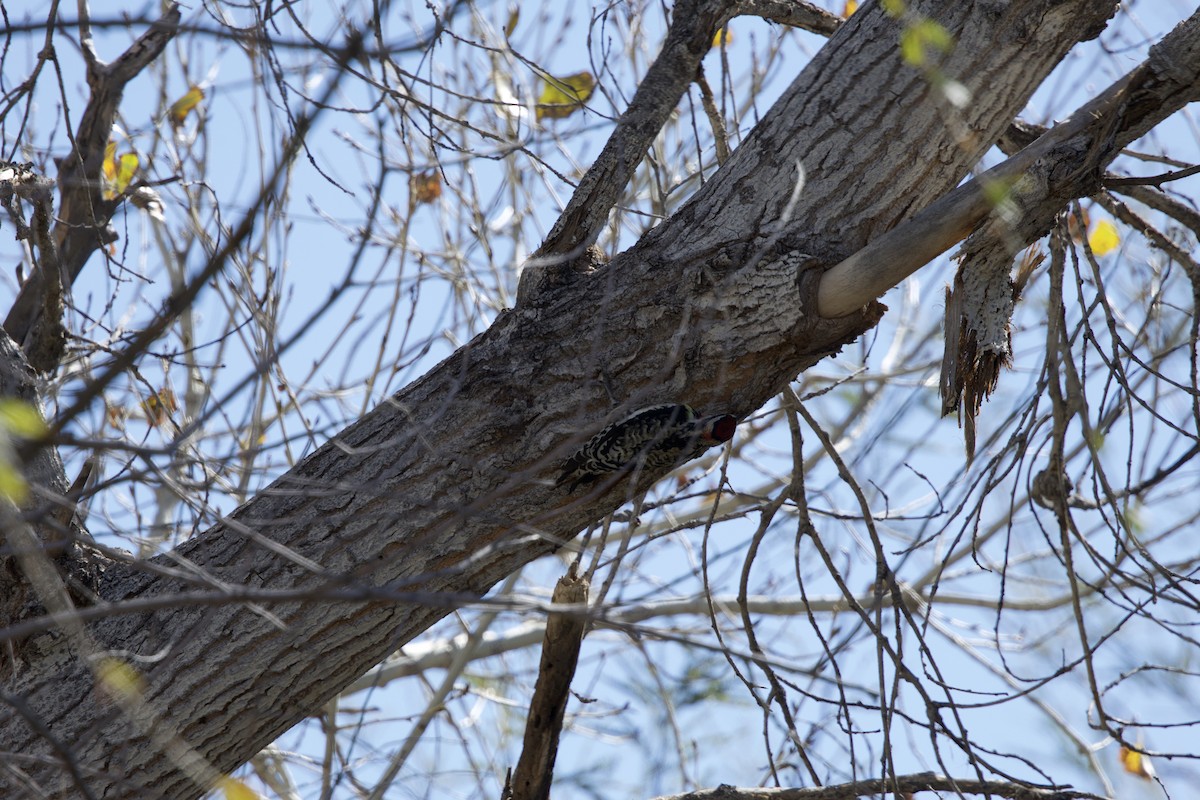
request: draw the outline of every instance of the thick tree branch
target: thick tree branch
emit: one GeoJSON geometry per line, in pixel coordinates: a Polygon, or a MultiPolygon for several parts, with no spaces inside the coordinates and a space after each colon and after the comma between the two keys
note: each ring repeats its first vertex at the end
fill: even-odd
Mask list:
{"type": "MultiPolygon", "coordinates": [[[[563,285],[540,302],[501,315],[492,327],[325,445],[217,526],[176,549],[168,558],[195,571],[195,581],[113,567],[102,588],[107,601],[172,596],[197,584],[297,589],[353,585],[452,598],[480,595],[519,566],[551,550],[596,518],[619,507],[634,490],[622,483],[573,496],[552,485],[561,460],[600,424],[610,409],[609,389],[625,409],[664,400],[743,417],[773,397],[799,373],[872,327],[883,313],[879,305],[833,321],[816,314],[817,273],[955,186],[1079,37],[1097,32],[1116,6],[1091,0],[1016,0],[1004,5],[923,0],[909,4],[915,13],[933,14],[961,45],[940,65],[946,73],[969,81],[976,97],[954,131],[947,128],[923,74],[904,65],[897,48],[899,22],[870,5],[839,29],[731,158],[682,210],[607,266],[563,285]],[[797,193],[796,165],[802,161],[808,179],[797,193]],[[896,152],[922,152],[922,159],[884,157],[896,152]],[[967,147],[959,134],[961,125],[976,133],[967,147]]],[[[99,645],[154,657],[143,666],[144,702],[220,770],[233,768],[447,612],[441,603],[327,601],[283,603],[268,614],[242,606],[178,607],[94,622],[88,628],[99,645]]],[[[51,633],[25,642],[29,660],[8,684],[72,751],[104,797],[130,796],[141,785],[175,798],[194,795],[190,780],[115,708],[95,695],[87,666],[51,633]]],[[[70,781],[44,736],[15,712],[0,717],[0,748],[53,793],[70,781]]]]}
{"type": "Polygon", "coordinates": [[[0,164],[0,202],[7,210],[16,227],[18,240],[28,240],[37,268],[36,272],[44,281],[44,290],[41,297],[41,326],[31,338],[26,348],[29,365],[39,372],[45,372],[58,366],[65,344],[66,336],[62,324],[64,305],[63,273],[56,241],[50,229],[53,216],[53,181],[34,172],[31,164],[0,164]],[[21,200],[32,208],[32,224],[27,224],[23,217],[21,200]]]}

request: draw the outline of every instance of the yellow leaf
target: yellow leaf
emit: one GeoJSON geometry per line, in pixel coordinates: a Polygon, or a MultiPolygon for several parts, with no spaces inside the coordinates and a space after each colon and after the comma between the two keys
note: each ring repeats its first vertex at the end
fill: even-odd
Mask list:
{"type": "Polygon", "coordinates": [[[585,71],[560,78],[547,75],[543,79],[543,86],[536,105],[536,119],[550,118],[554,119],[566,117],[583,106],[591,96],[595,87],[595,78],[590,72],[585,71]]]}
{"type": "Polygon", "coordinates": [[[1129,773],[1147,780],[1153,780],[1155,774],[1149,760],[1144,754],[1130,749],[1122,745],[1119,749],[1119,758],[1124,769],[1129,773]]]}
{"type": "Polygon", "coordinates": [[[1106,255],[1116,249],[1120,243],[1120,235],[1115,225],[1110,220],[1099,220],[1092,228],[1088,238],[1089,245],[1094,254],[1098,256],[1106,255]]]}
{"type": "Polygon", "coordinates": [[[723,27],[717,31],[712,41],[712,47],[717,48],[731,44],[734,38],[731,30],[727,27],[723,27]]]}
{"type": "Polygon", "coordinates": [[[150,425],[156,427],[164,422],[168,414],[175,412],[178,407],[175,395],[170,387],[164,387],[156,393],[141,401],[142,408],[150,425]]]}
{"type": "Polygon", "coordinates": [[[129,152],[120,156],[115,187],[119,193],[122,193],[128,188],[139,165],[139,158],[135,153],[129,152]]]}
{"type": "Polygon", "coordinates": [[[173,103],[169,110],[169,117],[171,124],[175,127],[181,126],[190,112],[199,105],[205,96],[203,90],[197,86],[192,86],[187,93],[173,103]]]}
{"type": "Polygon", "coordinates": [[[32,405],[23,401],[10,398],[0,399],[0,423],[9,433],[25,438],[31,439],[42,435],[46,429],[45,424],[36,408],[32,405]]]}
{"type": "Polygon", "coordinates": [[[982,189],[989,204],[994,208],[1002,205],[1010,201],[1012,197],[1014,186],[1014,182],[1010,179],[994,179],[983,182],[982,189]]]}
{"type": "Polygon", "coordinates": [[[243,451],[248,451],[260,447],[265,443],[266,439],[265,431],[262,431],[255,437],[248,436],[239,438],[238,441],[239,445],[243,451]]]}
{"type": "Polygon", "coordinates": [[[519,21],[520,14],[520,10],[518,6],[512,6],[504,28],[504,33],[506,38],[511,37],[519,21]]]}
{"type": "Polygon", "coordinates": [[[28,485],[22,473],[10,462],[7,457],[0,461],[0,497],[4,497],[19,506],[28,498],[28,485]]]}
{"type": "Polygon", "coordinates": [[[438,170],[434,169],[427,172],[417,173],[410,177],[410,198],[413,205],[432,203],[441,196],[442,188],[438,170]]]}
{"type": "Polygon", "coordinates": [[[843,18],[849,18],[857,10],[858,6],[857,0],[846,0],[843,10],[842,15],[843,18]]]}
{"type": "Polygon", "coordinates": [[[881,5],[888,14],[896,18],[900,17],[906,12],[906,7],[903,0],[881,0],[881,5]]]}
{"type": "Polygon", "coordinates": [[[104,159],[102,165],[102,176],[109,184],[116,180],[117,169],[115,161],[116,153],[116,142],[110,141],[106,146],[104,159]]]}
{"type": "Polygon", "coordinates": [[[260,800],[260,795],[248,787],[241,780],[226,776],[219,781],[218,785],[227,800],[260,800]]]}
{"type": "Polygon", "coordinates": [[[143,694],[145,687],[144,679],[134,668],[124,661],[115,657],[107,657],[100,660],[96,665],[95,672],[98,684],[108,695],[131,699],[139,697],[143,694]]]}
{"type": "Polygon", "coordinates": [[[124,193],[131,183],[139,164],[138,156],[132,152],[128,152],[116,157],[116,142],[109,142],[106,148],[104,161],[102,163],[102,198],[106,200],[112,200],[124,193]]]}
{"type": "Polygon", "coordinates": [[[28,486],[12,446],[13,437],[30,439],[39,436],[45,431],[46,427],[38,411],[33,405],[14,398],[0,399],[0,495],[18,505],[23,504],[28,497],[28,486]]]}
{"type": "Polygon", "coordinates": [[[916,34],[913,28],[906,28],[901,35],[901,51],[902,59],[907,63],[911,65],[918,66],[924,63],[924,49],[920,40],[916,34]]]}
{"type": "Polygon", "coordinates": [[[107,422],[113,427],[117,429],[123,428],[125,419],[128,417],[128,411],[124,407],[111,404],[106,401],[105,406],[107,422]]]}

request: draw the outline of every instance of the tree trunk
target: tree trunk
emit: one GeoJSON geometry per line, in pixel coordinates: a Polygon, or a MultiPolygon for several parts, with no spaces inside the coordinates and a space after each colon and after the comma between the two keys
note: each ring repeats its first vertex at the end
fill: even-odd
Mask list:
{"type": "Polygon", "coordinates": [[[197,754],[222,773],[238,766],[392,651],[520,566],[550,551],[629,497],[625,481],[601,492],[568,494],[552,483],[562,459],[602,425],[610,410],[609,389],[625,411],[656,402],[687,402],[704,414],[753,412],[807,368],[874,326],[885,309],[874,303],[847,317],[824,321],[814,311],[818,274],[957,185],[1073,44],[1100,31],[1116,4],[1091,0],[927,1],[909,7],[942,23],[957,43],[937,67],[972,90],[971,102],[951,108],[922,70],[901,62],[899,39],[902,24],[874,5],[853,16],[810,63],[723,168],[680,211],[606,266],[536,294],[417,381],[356,422],[218,525],[154,562],[158,569],[113,564],[103,577],[101,594],[112,606],[89,610],[88,641],[49,629],[16,642],[17,660],[4,692],[20,701],[0,720],[0,744],[12,769],[0,779],[11,797],[36,786],[51,796],[80,795],[83,782],[96,797],[197,797],[211,773],[194,769],[197,754]],[[131,702],[98,689],[88,657],[110,650],[144,676],[131,702]],[[806,182],[797,194],[797,164],[803,164],[806,182]]]}

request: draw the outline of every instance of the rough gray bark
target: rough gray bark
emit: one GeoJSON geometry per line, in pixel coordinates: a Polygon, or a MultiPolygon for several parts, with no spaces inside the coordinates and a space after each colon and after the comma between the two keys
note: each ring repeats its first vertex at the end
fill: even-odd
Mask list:
{"type": "Polygon", "coordinates": [[[1012,157],[942,197],[903,224],[876,239],[824,273],[818,299],[821,313],[832,317],[851,312],[880,295],[968,235],[994,211],[994,200],[989,198],[987,186],[1016,186],[1012,198],[1021,210],[1016,224],[995,220],[990,238],[1003,234],[1006,258],[1044,234],[1068,201],[1093,194],[1099,188],[1104,171],[1122,149],[1187,104],[1200,99],[1200,14],[1199,10],[1151,48],[1148,59],[1054,127],[1046,131],[1016,124],[998,144],[1012,157]]]}
{"type": "Polygon", "coordinates": [[[948,129],[927,80],[899,61],[898,24],[876,8],[863,9],[836,33],[714,179],[675,216],[604,267],[542,292],[325,445],[225,521],[159,561],[154,573],[135,565],[110,567],[101,590],[113,614],[87,625],[92,642],[121,653],[145,675],[137,715],[96,691],[89,665],[69,640],[50,630],[27,637],[4,689],[21,704],[0,712],[0,744],[8,770],[0,782],[11,795],[35,787],[53,797],[79,794],[72,770],[100,797],[194,797],[202,792],[179,762],[199,755],[222,772],[234,768],[400,645],[528,561],[546,553],[629,496],[623,483],[588,496],[570,496],[550,485],[561,458],[598,427],[609,409],[608,388],[627,408],[657,401],[687,402],[705,413],[749,414],[804,370],[876,324],[883,307],[874,304],[838,320],[822,320],[814,310],[819,267],[839,260],[953,187],[1020,110],[1034,88],[1075,42],[1098,32],[1116,5],[1085,0],[1015,0],[1009,4],[926,1],[909,6],[940,21],[959,43],[940,68],[970,86],[976,101],[959,111],[969,142],[948,129]],[[808,183],[792,204],[797,162],[804,163],[808,183]],[[262,590],[257,607],[235,599],[236,590],[262,590]],[[69,743],[72,771],[54,743],[69,743]]]}

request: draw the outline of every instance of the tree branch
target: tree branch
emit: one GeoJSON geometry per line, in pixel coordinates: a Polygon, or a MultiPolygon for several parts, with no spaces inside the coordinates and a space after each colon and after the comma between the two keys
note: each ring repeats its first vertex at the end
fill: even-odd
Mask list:
{"type": "Polygon", "coordinates": [[[574,268],[573,264],[596,239],[617,199],[625,189],[647,150],[694,79],[701,61],[710,48],[715,34],[731,17],[729,3],[724,0],[681,0],[673,9],[671,23],[661,51],[646,73],[628,107],[621,116],[601,152],[584,176],[545,240],[524,265],[518,288],[517,305],[521,306],[561,282],[574,268]]]}
{"type": "MultiPolygon", "coordinates": [[[[547,619],[538,676],[526,721],[522,750],[509,785],[512,800],[548,800],[565,711],[587,622],[584,616],[552,612],[547,619]]],[[[578,562],[573,562],[567,574],[559,579],[552,596],[553,604],[578,607],[586,605],[590,585],[588,579],[578,573],[578,562]]]]}
{"type": "Polygon", "coordinates": [[[738,788],[727,786],[659,797],[654,800],[849,800],[860,797],[890,794],[901,796],[930,791],[953,792],[959,795],[980,795],[1001,797],[1013,800],[1112,800],[1091,793],[1072,790],[1068,787],[1050,786],[1042,787],[1007,781],[960,779],[933,773],[921,773],[885,779],[871,779],[814,788],[738,788]]]}
{"type": "Polygon", "coordinates": [[[828,36],[835,32],[845,22],[841,17],[803,0],[735,0],[733,16],[757,16],[770,21],[828,36]]]}
{"type": "MultiPolygon", "coordinates": [[[[1079,37],[1101,27],[1116,5],[1088,0],[1015,0],[1005,5],[918,0],[960,43],[942,66],[950,75],[971,76],[978,101],[961,111],[977,137],[967,148],[927,97],[926,77],[905,65],[897,49],[898,22],[868,5],[838,30],[717,174],[681,210],[604,268],[569,282],[539,303],[501,314],[491,328],[327,443],[225,520],[163,558],[221,585],[301,591],[340,584],[427,596],[479,596],[521,565],[548,552],[637,491],[624,480],[573,496],[552,485],[563,458],[596,429],[611,407],[606,386],[625,410],[657,402],[688,402],[700,411],[744,417],[773,397],[800,372],[844,346],[880,320],[881,305],[833,321],[816,314],[817,270],[852,251],[955,186],[1079,37]],[[794,201],[798,161],[810,177],[794,201]],[[926,156],[886,162],[884,154],[898,151],[926,156]],[[995,40],[998,25],[1021,34],[995,40]]],[[[144,667],[144,701],[219,770],[232,769],[446,613],[445,607],[418,602],[334,602],[316,599],[283,604],[269,616],[243,606],[176,607],[92,622],[88,629],[100,645],[155,657],[144,667]]],[[[89,669],[51,632],[27,643],[39,655],[8,682],[61,741],[71,741],[81,769],[94,770],[108,797],[135,791],[123,779],[178,798],[195,794],[189,779],[130,720],[95,694],[89,669]]],[[[70,781],[42,734],[12,712],[0,719],[0,750],[25,755],[25,769],[52,793],[70,781]]],[[[107,572],[101,593],[109,602],[171,596],[191,588],[186,580],[115,566],[107,572]]]]}
{"type": "MultiPolygon", "coordinates": [[[[64,285],[72,285],[92,253],[106,241],[105,229],[120,200],[104,200],[101,193],[101,170],[106,148],[126,85],[157,57],[175,35],[181,16],[179,4],[171,3],[161,17],[114,62],[107,65],[95,58],[90,48],[90,35],[85,27],[84,51],[88,66],[88,79],[91,95],[74,137],[72,151],[62,160],[58,180],[60,196],[58,223],[55,232],[64,285]]],[[[28,352],[37,346],[28,341],[44,311],[43,296],[48,288],[50,264],[39,264],[22,287],[4,323],[5,330],[28,352]]]]}

